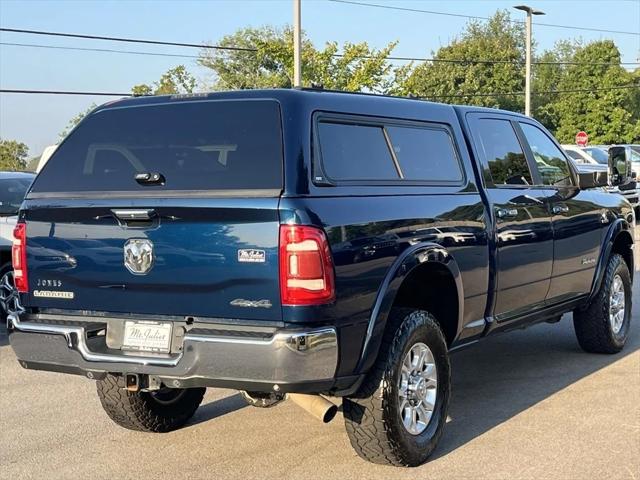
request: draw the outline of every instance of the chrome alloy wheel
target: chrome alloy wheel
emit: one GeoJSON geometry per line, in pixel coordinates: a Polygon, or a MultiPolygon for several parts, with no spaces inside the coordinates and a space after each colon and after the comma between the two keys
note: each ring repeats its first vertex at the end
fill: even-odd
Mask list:
{"type": "Polygon", "coordinates": [[[625,318],[625,309],[626,305],[625,292],[625,287],[622,279],[620,275],[615,275],[611,286],[609,306],[609,319],[612,330],[615,335],[619,334],[622,328],[625,318]]]}
{"type": "Polygon", "coordinates": [[[399,415],[406,430],[413,435],[419,435],[425,430],[433,414],[437,395],[437,369],[432,351],[423,343],[415,343],[407,353],[403,361],[398,390],[399,404],[399,415]]]}
{"type": "Polygon", "coordinates": [[[15,287],[13,271],[9,270],[0,279],[0,305],[4,311],[5,314],[18,313],[22,311],[22,307],[19,300],[19,293],[15,287]]]}

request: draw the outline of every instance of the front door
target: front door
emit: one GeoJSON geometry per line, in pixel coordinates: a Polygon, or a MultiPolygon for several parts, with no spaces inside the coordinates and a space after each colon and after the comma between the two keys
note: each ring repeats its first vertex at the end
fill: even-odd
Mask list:
{"type": "Polygon", "coordinates": [[[549,206],[549,197],[553,192],[537,181],[517,134],[515,122],[505,115],[493,114],[469,114],[476,151],[484,167],[484,178],[488,199],[491,205],[495,228],[494,237],[496,248],[494,287],[495,299],[491,314],[498,321],[504,321],[543,305],[549,288],[552,271],[553,251],[553,239],[549,206]]]}
{"type": "Polygon", "coordinates": [[[601,240],[608,225],[608,219],[603,208],[598,206],[596,199],[592,200],[596,193],[592,191],[582,191],[577,187],[566,158],[562,150],[544,130],[532,122],[521,120],[519,125],[526,141],[525,149],[535,162],[543,184],[551,189],[550,204],[554,237],[554,261],[550,288],[547,297],[548,303],[557,303],[577,297],[590,291],[600,251],[601,240]]]}

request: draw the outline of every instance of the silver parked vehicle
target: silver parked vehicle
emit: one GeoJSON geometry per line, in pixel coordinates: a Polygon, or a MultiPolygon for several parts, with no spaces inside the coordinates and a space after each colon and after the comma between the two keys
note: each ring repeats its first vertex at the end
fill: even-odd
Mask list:
{"type": "MultiPolygon", "coordinates": [[[[563,149],[573,161],[578,171],[587,172],[602,172],[608,175],[608,165],[609,155],[607,146],[594,146],[582,147],[574,145],[562,145],[563,149]]],[[[616,186],[607,187],[606,190],[612,193],[621,194],[633,205],[636,210],[640,210],[640,193],[634,183],[622,187],[616,186]]],[[[633,172],[640,175],[640,153],[635,152],[637,159],[634,166],[632,154],[628,150],[625,157],[631,161],[631,167],[633,172]]]]}

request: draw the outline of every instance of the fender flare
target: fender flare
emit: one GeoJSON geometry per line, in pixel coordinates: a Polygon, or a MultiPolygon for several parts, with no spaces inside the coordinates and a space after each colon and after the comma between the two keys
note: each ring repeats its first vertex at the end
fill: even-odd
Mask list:
{"type": "Polygon", "coordinates": [[[420,266],[426,263],[435,263],[445,266],[452,275],[457,288],[458,306],[458,314],[456,336],[460,333],[463,318],[464,300],[464,292],[460,270],[456,261],[447,249],[438,244],[432,243],[422,243],[409,248],[402,253],[394,262],[389,269],[377,292],[375,303],[370,316],[359,362],[357,368],[357,372],[364,372],[369,370],[377,357],[378,351],[381,343],[387,320],[396,296],[404,280],[420,266]]]}
{"type": "MultiPolygon", "coordinates": [[[[625,219],[618,218],[610,225],[604,240],[596,268],[588,301],[591,302],[598,292],[600,288],[604,275],[609,257],[610,257],[615,241],[620,234],[626,234],[630,236],[632,245],[634,241],[629,224],[625,219]]],[[[632,271],[630,275],[634,275],[632,271]]]]}

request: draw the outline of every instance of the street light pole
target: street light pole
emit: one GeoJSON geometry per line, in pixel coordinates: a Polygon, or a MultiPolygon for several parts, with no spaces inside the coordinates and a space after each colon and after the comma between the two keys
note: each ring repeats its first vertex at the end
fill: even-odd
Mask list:
{"type": "Polygon", "coordinates": [[[525,23],[526,45],[525,82],[525,115],[531,116],[531,73],[532,51],[532,15],[544,15],[544,11],[536,10],[531,7],[523,5],[513,7],[513,8],[527,12],[527,15],[525,23]]]}
{"type": "Polygon", "coordinates": [[[293,0],[293,31],[294,39],[293,37],[294,55],[294,74],[293,83],[294,87],[302,87],[301,62],[301,0],[293,0]]]}

